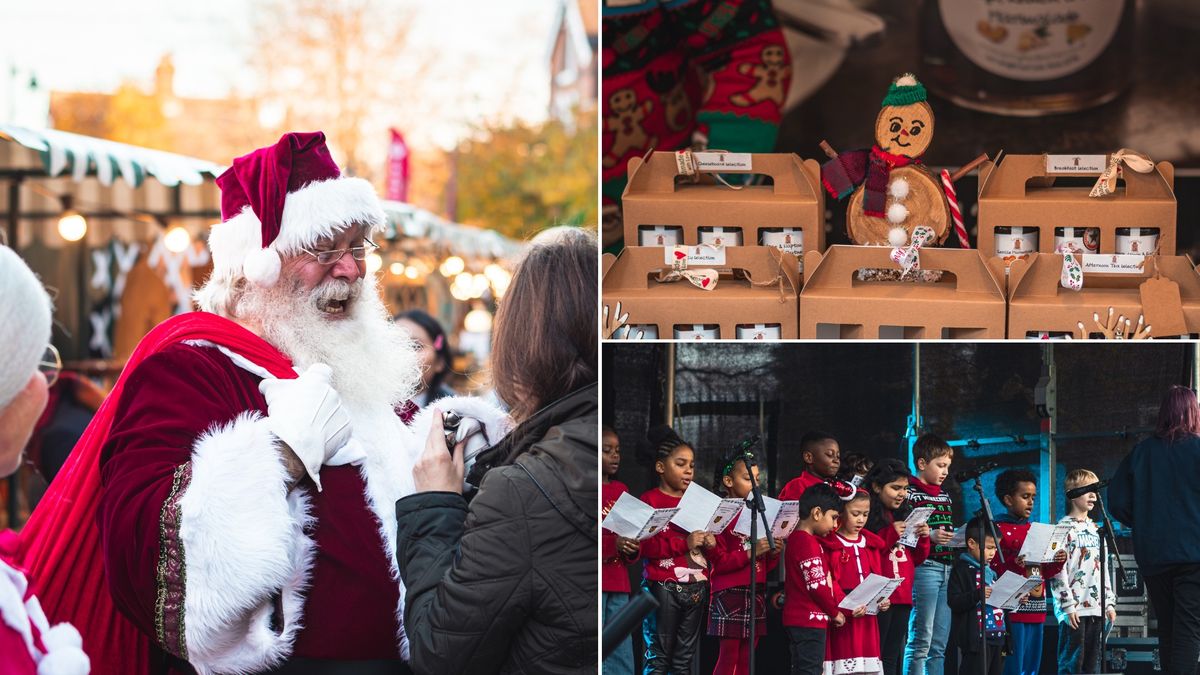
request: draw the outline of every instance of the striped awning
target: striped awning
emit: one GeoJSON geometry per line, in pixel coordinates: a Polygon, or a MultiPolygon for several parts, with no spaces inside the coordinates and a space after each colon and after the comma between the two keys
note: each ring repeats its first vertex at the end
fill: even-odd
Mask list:
{"type": "Polygon", "coordinates": [[[134,187],[140,186],[148,175],[168,186],[202,184],[207,176],[216,178],[224,171],[224,167],[208,161],[171,153],[50,129],[36,129],[0,124],[0,139],[12,141],[38,152],[46,172],[51,178],[66,174],[79,183],[89,176],[95,176],[101,184],[109,187],[118,176],[134,187]]]}
{"type": "Polygon", "coordinates": [[[448,221],[430,212],[403,202],[393,201],[383,201],[383,208],[390,222],[386,235],[389,240],[400,236],[424,239],[453,251],[457,254],[471,257],[505,259],[513,257],[521,251],[524,245],[520,242],[506,237],[494,231],[448,221]]]}

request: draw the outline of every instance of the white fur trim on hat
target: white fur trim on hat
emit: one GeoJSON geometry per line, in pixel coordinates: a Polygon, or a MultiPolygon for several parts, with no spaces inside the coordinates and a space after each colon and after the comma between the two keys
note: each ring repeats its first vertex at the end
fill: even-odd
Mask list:
{"type": "Polygon", "coordinates": [[[295,253],[302,249],[310,248],[320,239],[334,236],[354,223],[367,224],[370,232],[381,231],[386,223],[386,217],[375,189],[368,181],[358,178],[343,177],[311,183],[287,196],[284,207],[280,234],[272,246],[285,255],[295,253]]]}
{"type": "Polygon", "coordinates": [[[889,193],[897,200],[903,200],[909,195],[909,184],[907,180],[901,177],[893,180],[889,186],[889,193]]]}
{"type": "Polygon", "coordinates": [[[909,213],[907,207],[899,203],[893,203],[888,207],[886,212],[887,220],[894,224],[899,224],[904,222],[908,216],[909,213]]]}
{"type": "Polygon", "coordinates": [[[918,84],[918,81],[913,73],[905,73],[898,78],[894,83],[898,86],[914,86],[918,84]]]}
{"type": "Polygon", "coordinates": [[[4,356],[0,361],[0,409],[5,408],[25,386],[37,370],[37,365],[49,344],[51,335],[51,302],[42,284],[22,259],[10,248],[0,245],[0,343],[3,347],[4,356]]]}
{"type": "Polygon", "coordinates": [[[341,177],[312,183],[288,195],[285,201],[280,234],[270,246],[263,250],[261,238],[261,223],[249,205],[225,222],[213,225],[208,242],[214,267],[210,280],[196,295],[197,302],[207,311],[214,311],[223,296],[243,277],[260,286],[271,286],[278,280],[281,258],[312,247],[323,238],[331,238],[355,223],[369,225],[368,233],[381,232],[388,221],[375,190],[368,181],[358,178],[341,177]]]}

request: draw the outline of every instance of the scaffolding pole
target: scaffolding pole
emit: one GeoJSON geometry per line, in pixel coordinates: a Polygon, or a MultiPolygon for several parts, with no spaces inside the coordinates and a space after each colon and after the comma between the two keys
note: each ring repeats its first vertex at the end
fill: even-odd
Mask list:
{"type": "Polygon", "coordinates": [[[913,346],[913,383],[911,409],[907,420],[905,433],[906,447],[905,458],[913,475],[917,474],[918,470],[913,459],[913,448],[920,435],[923,424],[921,413],[921,373],[920,344],[916,342],[913,346]]]}
{"type": "Polygon", "coordinates": [[[675,370],[676,346],[673,342],[667,344],[667,364],[666,387],[666,424],[674,429],[675,407],[675,370]]]}

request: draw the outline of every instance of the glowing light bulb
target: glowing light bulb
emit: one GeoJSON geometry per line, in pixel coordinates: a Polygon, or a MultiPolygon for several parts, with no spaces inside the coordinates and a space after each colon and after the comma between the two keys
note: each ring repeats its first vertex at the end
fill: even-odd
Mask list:
{"type": "Polygon", "coordinates": [[[58,231],[64,240],[71,242],[79,241],[85,236],[87,229],[87,224],[85,218],[77,212],[68,209],[60,218],[58,224],[58,231]]]}
{"type": "Polygon", "coordinates": [[[187,250],[191,243],[191,235],[183,226],[175,226],[169,230],[164,237],[164,245],[170,251],[176,253],[182,253],[187,250]]]}
{"type": "Polygon", "coordinates": [[[382,267],[383,263],[382,257],[377,253],[370,253],[366,259],[366,269],[368,274],[372,275],[379,271],[382,267]]]}
{"type": "Polygon", "coordinates": [[[492,315],[485,310],[480,308],[470,311],[464,318],[464,327],[468,332],[481,333],[488,332],[492,326],[492,315]]]}
{"type": "Polygon", "coordinates": [[[405,273],[405,267],[402,263],[394,262],[389,265],[389,270],[392,275],[399,276],[405,273]]]}

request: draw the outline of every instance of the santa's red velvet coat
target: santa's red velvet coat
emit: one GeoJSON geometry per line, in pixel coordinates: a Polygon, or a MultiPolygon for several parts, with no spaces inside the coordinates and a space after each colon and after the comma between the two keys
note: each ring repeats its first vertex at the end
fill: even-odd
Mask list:
{"type": "Polygon", "coordinates": [[[108,580],[117,607],[169,654],[214,669],[262,669],[291,657],[350,660],[399,658],[404,648],[400,581],[395,563],[395,499],[412,492],[411,463],[418,449],[389,405],[366,411],[349,409],[354,437],[369,450],[363,465],[325,466],[321,472],[323,491],[319,492],[307,477],[289,494],[280,449],[261,421],[268,408],[257,387],[261,377],[235,364],[227,354],[213,347],[179,344],[147,359],[128,377],[101,460],[102,497],[98,515],[108,580]]]}

